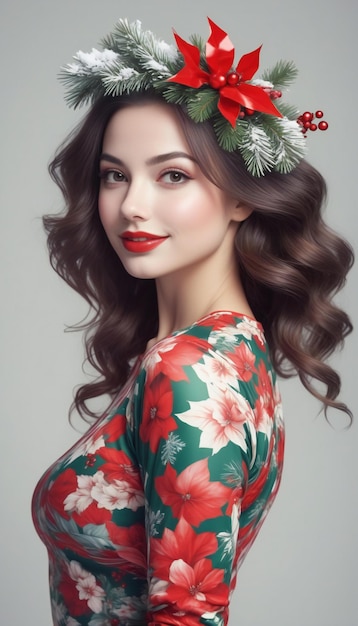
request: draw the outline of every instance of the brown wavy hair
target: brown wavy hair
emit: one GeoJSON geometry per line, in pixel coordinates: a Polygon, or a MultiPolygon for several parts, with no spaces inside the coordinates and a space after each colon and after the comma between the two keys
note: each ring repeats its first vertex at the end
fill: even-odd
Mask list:
{"type": "MultiPolygon", "coordinates": [[[[347,406],[337,400],[341,385],[340,376],[326,361],[353,328],[349,317],[332,302],[333,297],[343,286],[353,261],[352,248],[323,222],[321,210],[326,196],[326,187],[323,177],[304,160],[290,174],[270,173],[258,179],[248,173],[238,152],[226,152],[219,147],[210,122],[194,123],[181,107],[167,104],[175,110],[191,152],[208,179],[254,210],[238,229],[236,239],[237,263],[248,301],[256,317],[263,325],[276,372],[283,377],[298,375],[306,389],[323,402],[324,410],[332,406],[352,416],[347,406]]],[[[112,115],[121,108],[145,101],[156,101],[153,93],[103,98],[95,103],[81,123],[60,147],[49,168],[50,174],[62,191],[65,202],[65,211],[58,215],[48,215],[43,218],[52,266],[59,275],[89,303],[92,316],[84,323],[73,328],[85,330],[86,357],[99,375],[97,379],[78,388],[76,392],[73,405],[83,417],[96,415],[88,405],[89,399],[106,394],[112,399],[127,380],[132,358],[144,351],[147,343],[158,331],[158,314],[155,281],[134,278],[128,274],[108,241],[99,218],[97,203],[99,188],[98,168],[104,132],[112,115]]]]}

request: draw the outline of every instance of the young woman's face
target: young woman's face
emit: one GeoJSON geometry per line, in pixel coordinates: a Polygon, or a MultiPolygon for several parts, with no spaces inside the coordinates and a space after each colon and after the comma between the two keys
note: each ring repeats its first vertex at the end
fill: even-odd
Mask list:
{"type": "Polygon", "coordinates": [[[100,167],[99,213],[102,224],[110,242],[128,273],[138,278],[158,278],[169,275],[175,277],[177,273],[201,267],[216,256],[222,258],[232,252],[238,217],[237,202],[208,180],[201,171],[191,154],[174,111],[163,103],[146,103],[125,108],[114,114],[108,125],[104,136],[100,167]]]}

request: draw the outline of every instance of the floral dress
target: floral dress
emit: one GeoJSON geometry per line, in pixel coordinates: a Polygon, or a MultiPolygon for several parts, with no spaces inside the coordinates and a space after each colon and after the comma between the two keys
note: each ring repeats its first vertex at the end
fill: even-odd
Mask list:
{"type": "Polygon", "coordinates": [[[230,597],[235,586],[238,568],[255,538],[278,490],[283,462],[283,431],[280,398],[261,325],[253,319],[230,312],[215,312],[160,341],[136,360],[129,379],[116,402],[114,410],[97,421],[80,441],[48,470],[37,485],[33,499],[33,517],[36,528],[49,553],[50,591],[54,626],[109,626],[160,625],[195,626],[199,624],[223,626],[227,623],[230,597]]]}

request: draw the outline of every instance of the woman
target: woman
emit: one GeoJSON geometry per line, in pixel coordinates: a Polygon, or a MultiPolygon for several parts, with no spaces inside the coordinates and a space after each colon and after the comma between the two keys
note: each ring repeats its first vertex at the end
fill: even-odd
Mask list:
{"type": "MultiPolygon", "coordinates": [[[[233,48],[226,34],[210,20],[211,32],[203,59],[198,48],[175,36],[182,56],[135,25],[120,20],[103,53],[77,54],[77,66],[68,66],[64,77],[71,85],[70,100],[75,104],[91,98],[95,101],[83,123],[60,150],[50,169],[63,192],[67,207],[64,215],[45,218],[52,264],[58,273],[86,299],[95,312],[87,333],[87,357],[101,377],[77,390],[75,406],[84,415],[93,415],[87,400],[108,393],[112,408],[92,424],[87,434],[43,475],[34,495],[34,521],[49,553],[52,609],[54,625],[176,624],[225,624],[238,568],[254,540],[277,493],[282,470],[284,435],[276,373],[286,376],[297,373],[306,388],[328,406],[351,413],[337,398],[341,380],[325,361],[352,328],[348,316],[332,303],[332,296],[342,286],[353,259],[349,246],[323,224],[320,211],[326,188],[320,175],[302,159],[305,142],[301,127],[276,100],[281,97],[277,87],[294,74],[291,66],[274,70],[275,80],[251,81],[257,67],[259,50],[244,56],[233,70],[233,48]],[[326,393],[315,390],[314,380],[326,384],[326,393]]],[[[309,129],[314,123],[308,114],[299,121],[309,129]]]]}

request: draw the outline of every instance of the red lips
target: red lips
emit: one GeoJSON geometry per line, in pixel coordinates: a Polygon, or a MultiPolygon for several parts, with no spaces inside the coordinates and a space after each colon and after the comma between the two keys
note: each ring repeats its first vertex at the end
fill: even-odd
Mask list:
{"type": "Polygon", "coordinates": [[[126,231],[121,234],[121,238],[123,245],[128,252],[139,253],[144,253],[152,250],[158,246],[165,241],[167,237],[160,236],[145,232],[141,231],[126,231]]]}

